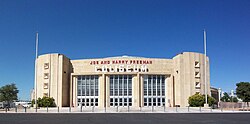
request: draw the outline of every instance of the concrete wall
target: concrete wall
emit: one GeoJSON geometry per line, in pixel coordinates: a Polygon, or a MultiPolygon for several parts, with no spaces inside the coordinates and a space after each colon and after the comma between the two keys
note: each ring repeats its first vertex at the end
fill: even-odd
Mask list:
{"type": "MultiPolygon", "coordinates": [[[[189,52],[185,52],[183,53],[178,55],[173,58],[175,68],[173,74],[174,78],[175,98],[175,105],[186,106],[188,106],[188,100],[189,96],[193,95],[196,93],[205,94],[205,58],[203,54],[189,52]],[[200,84],[200,88],[196,87],[196,82],[200,84]]],[[[207,76],[206,80],[207,84],[207,92],[210,96],[210,86],[209,61],[207,57],[206,56],[207,65],[206,74],[207,76]]]]}
{"type": "Polygon", "coordinates": [[[68,58],[67,59],[64,55],[58,54],[46,54],[38,57],[37,62],[37,98],[41,98],[44,96],[52,97],[56,100],[55,101],[58,106],[69,106],[69,89],[70,75],[72,71],[72,67],[68,58]]]}

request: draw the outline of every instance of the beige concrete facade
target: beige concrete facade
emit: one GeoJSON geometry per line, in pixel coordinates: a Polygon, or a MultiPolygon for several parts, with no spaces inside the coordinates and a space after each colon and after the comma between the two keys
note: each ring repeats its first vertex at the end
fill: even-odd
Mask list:
{"type": "MultiPolygon", "coordinates": [[[[70,106],[74,107],[78,106],[77,85],[78,76],[92,76],[90,75],[98,76],[98,107],[110,107],[110,75],[132,75],[132,107],[139,107],[144,106],[144,82],[143,82],[145,75],[160,75],[164,77],[165,89],[165,106],[169,107],[178,106],[185,107],[183,106],[188,106],[188,97],[196,93],[205,94],[205,73],[204,75],[205,67],[205,57],[203,54],[191,52],[185,52],[175,56],[171,59],[152,58],[134,57],[127,56],[90,59],[71,60],[62,54],[50,54],[40,55],[36,61],[37,67],[36,82],[35,86],[37,86],[37,97],[49,96],[54,98],[57,106],[62,107],[70,106]]],[[[208,95],[211,95],[210,90],[210,84],[209,61],[208,57],[206,57],[207,65],[206,69],[207,73],[206,77],[208,95]]]]}

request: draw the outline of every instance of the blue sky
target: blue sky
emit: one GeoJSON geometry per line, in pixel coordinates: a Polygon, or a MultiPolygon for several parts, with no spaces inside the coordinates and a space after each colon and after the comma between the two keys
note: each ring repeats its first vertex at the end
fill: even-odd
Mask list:
{"type": "Polygon", "coordinates": [[[211,82],[212,86],[219,87],[226,91],[234,90],[236,82],[245,81],[250,81],[250,68],[249,64],[250,58],[249,52],[250,44],[250,0],[142,0],[49,0],[0,0],[0,86],[13,82],[16,83],[20,91],[19,96],[20,99],[28,99],[34,84],[35,37],[36,30],[39,32],[39,54],[52,53],[61,53],[72,59],[90,58],[125,55],[161,58],[171,58],[177,54],[186,51],[199,52],[203,53],[203,29],[205,28],[207,32],[207,53],[210,59],[210,66],[211,82]]]}

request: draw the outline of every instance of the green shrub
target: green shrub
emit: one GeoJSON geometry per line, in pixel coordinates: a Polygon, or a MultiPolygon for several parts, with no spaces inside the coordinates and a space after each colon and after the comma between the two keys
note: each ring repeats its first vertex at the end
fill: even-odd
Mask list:
{"type": "MultiPolygon", "coordinates": [[[[38,107],[56,107],[56,105],[54,101],[54,98],[52,97],[46,97],[40,98],[40,96],[37,100],[37,103],[38,107]]],[[[35,100],[33,98],[32,103],[32,107],[35,103],[35,100]]]]}
{"type": "MultiPolygon", "coordinates": [[[[204,106],[205,102],[205,95],[196,94],[194,95],[189,97],[188,100],[189,106],[194,107],[200,107],[204,106]]],[[[216,100],[212,97],[210,96],[208,96],[208,100],[207,98],[209,106],[213,106],[211,105],[215,104],[216,100]]]]}

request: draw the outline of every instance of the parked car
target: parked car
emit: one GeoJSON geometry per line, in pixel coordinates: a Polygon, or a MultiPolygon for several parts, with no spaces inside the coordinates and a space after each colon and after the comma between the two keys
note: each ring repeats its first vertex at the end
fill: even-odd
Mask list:
{"type": "Polygon", "coordinates": [[[31,103],[29,103],[21,105],[26,108],[27,108],[31,107],[31,103]]]}

